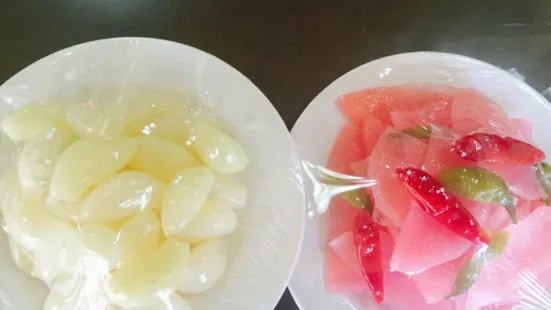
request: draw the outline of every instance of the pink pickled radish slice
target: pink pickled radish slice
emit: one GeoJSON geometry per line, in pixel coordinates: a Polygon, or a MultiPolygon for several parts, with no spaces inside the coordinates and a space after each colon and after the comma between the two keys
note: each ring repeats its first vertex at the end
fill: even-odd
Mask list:
{"type": "Polygon", "coordinates": [[[373,194],[375,207],[383,213],[392,221],[397,224],[401,223],[405,217],[409,209],[411,197],[400,184],[395,176],[396,169],[400,167],[419,167],[423,161],[426,145],[418,139],[408,135],[396,131],[389,127],[385,131],[376,145],[370,157],[368,176],[373,179],[378,181],[377,185],[373,187],[373,194]]]}
{"type": "Polygon", "coordinates": [[[427,88],[413,85],[399,85],[399,86],[368,88],[344,95],[339,98],[338,103],[342,113],[350,120],[354,122],[360,122],[368,113],[372,115],[388,125],[392,124],[391,116],[391,112],[396,111],[407,111],[416,110],[428,105],[443,102],[451,102],[452,97],[443,93],[433,91],[427,88]]]}
{"type": "Polygon", "coordinates": [[[459,257],[467,251],[472,246],[470,242],[450,231],[423,211],[418,205],[413,204],[405,220],[400,234],[396,241],[396,245],[391,262],[391,269],[405,273],[416,273],[424,271],[431,267],[436,266],[459,257]]]}
{"type": "Polygon", "coordinates": [[[327,168],[333,171],[346,174],[352,174],[352,171],[350,167],[351,162],[365,158],[365,148],[363,144],[362,133],[362,126],[349,123],[346,123],[341,129],[340,133],[335,141],[327,163],[327,168]]]}
{"type": "Polygon", "coordinates": [[[516,290],[529,290],[531,280],[543,274],[551,269],[551,252],[543,245],[548,243],[549,235],[551,235],[551,208],[539,208],[516,225],[512,225],[507,228],[509,235],[509,241],[504,253],[498,258],[492,261],[482,272],[479,278],[468,292],[467,309],[476,309],[499,302],[516,290]]]}

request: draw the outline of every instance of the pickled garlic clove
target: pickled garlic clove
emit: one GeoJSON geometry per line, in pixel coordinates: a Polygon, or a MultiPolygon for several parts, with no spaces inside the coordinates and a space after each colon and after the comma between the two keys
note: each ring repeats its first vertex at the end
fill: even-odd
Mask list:
{"type": "Polygon", "coordinates": [[[107,282],[107,289],[111,302],[126,307],[132,307],[141,305],[150,300],[157,294],[169,289],[175,289],[178,284],[179,277],[178,276],[189,259],[189,244],[181,243],[170,237],[159,247],[143,256],[137,258],[131,262],[122,266],[111,273],[107,282]]]}
{"type": "Polygon", "coordinates": [[[129,136],[135,136],[143,134],[144,129],[148,128],[154,120],[167,115],[173,115],[179,113],[190,113],[189,109],[183,97],[175,92],[128,91],[116,105],[119,110],[119,114],[123,115],[125,122],[123,130],[123,134],[129,136]]]}
{"type": "Polygon", "coordinates": [[[203,241],[210,238],[227,235],[234,231],[238,223],[238,217],[230,206],[214,201],[207,201],[201,208],[199,212],[187,226],[179,233],[175,237],[183,241],[194,243],[203,241]]]}
{"type": "Polygon", "coordinates": [[[87,190],[84,194],[79,197],[76,201],[72,202],[68,202],[54,199],[50,196],[47,196],[44,202],[44,205],[50,213],[59,219],[67,222],[76,223],[80,223],[81,212],[81,208],[88,195],[90,194],[91,190],[87,190]]]}
{"type": "Polygon", "coordinates": [[[209,124],[203,120],[198,120],[194,125],[193,133],[194,137],[193,145],[202,161],[208,166],[215,171],[224,174],[232,174],[243,170],[249,164],[249,159],[243,147],[235,140],[220,130],[209,124]]]}
{"type": "Polygon", "coordinates": [[[68,107],[65,117],[72,129],[82,137],[88,137],[93,136],[97,137],[101,136],[108,137],[119,137],[123,127],[122,119],[117,119],[110,110],[114,107],[107,105],[98,105],[91,103],[85,103],[83,104],[76,104],[68,107]]]}
{"type": "Polygon", "coordinates": [[[45,211],[43,207],[22,203],[18,201],[14,206],[14,208],[4,213],[5,230],[22,248],[33,254],[34,260],[34,266],[31,275],[49,283],[60,273],[67,263],[67,245],[74,241],[76,237],[76,231],[73,226],[54,217],[45,211]]]}
{"type": "Polygon", "coordinates": [[[62,246],[65,241],[75,237],[75,228],[69,224],[58,219],[51,215],[41,206],[16,201],[13,208],[3,214],[6,232],[18,242],[21,246],[29,251],[34,252],[40,247],[47,243],[52,243],[56,246],[62,246]]]}
{"type": "Polygon", "coordinates": [[[128,220],[120,227],[119,236],[119,241],[122,247],[123,251],[121,262],[123,264],[130,262],[132,260],[145,255],[150,252],[159,247],[160,243],[161,229],[160,223],[156,215],[151,211],[145,211],[128,220]]]}
{"type": "Polygon", "coordinates": [[[185,147],[187,148],[188,152],[195,156],[196,152],[192,145],[192,125],[194,118],[190,112],[186,111],[183,111],[178,113],[170,114],[165,115],[154,120],[143,128],[142,133],[147,136],[152,136],[164,139],[185,147]]]}
{"type": "Polygon", "coordinates": [[[147,136],[137,138],[138,143],[138,147],[135,155],[128,165],[133,168],[147,173],[165,182],[170,182],[178,172],[183,169],[199,165],[199,161],[192,156],[184,147],[169,141],[155,137],[148,137],[147,136]]]}
{"type": "Polygon", "coordinates": [[[200,166],[192,168],[186,169],[177,174],[167,188],[163,202],[161,212],[161,220],[164,233],[168,236],[176,234],[182,231],[192,220],[198,213],[202,206],[205,202],[212,188],[214,180],[214,175],[211,169],[204,166],[200,166]]]}
{"type": "Polygon", "coordinates": [[[21,153],[18,165],[18,173],[19,179],[24,196],[31,201],[36,202],[42,201],[47,193],[52,176],[54,167],[61,153],[73,142],[76,137],[72,132],[68,133],[58,129],[52,129],[38,134],[27,141],[21,153]]]}
{"type": "Polygon", "coordinates": [[[155,205],[160,205],[165,191],[166,185],[160,181],[145,173],[136,171],[126,171],[114,175],[95,187],[85,200],[80,210],[80,213],[82,222],[108,222],[120,220],[137,214],[155,205]]]}
{"type": "Polygon", "coordinates": [[[204,242],[193,248],[190,254],[190,261],[183,270],[177,290],[183,294],[196,294],[204,292],[214,286],[221,278],[226,268],[227,261],[225,247],[221,238],[216,238],[204,242]]]}
{"type": "Polygon", "coordinates": [[[80,140],[70,145],[61,155],[54,169],[49,192],[53,199],[71,202],[77,200],[90,186],[98,184],[124,167],[130,160],[136,151],[137,147],[137,143],[134,139],[126,138],[115,138],[111,139],[91,138],[92,139],[80,140]]]}
{"type": "Polygon", "coordinates": [[[209,197],[210,200],[216,200],[221,202],[227,204],[233,208],[236,209],[240,208],[246,204],[247,196],[247,192],[246,187],[237,180],[234,176],[228,175],[219,174],[215,174],[214,185],[210,194],[209,197]]]}
{"type": "Polygon", "coordinates": [[[57,128],[65,131],[69,131],[69,127],[65,120],[65,111],[63,106],[55,104],[30,104],[20,108],[7,117],[2,122],[2,130],[11,139],[15,141],[20,141],[30,139],[40,133],[53,128],[57,128]]]}
{"type": "Polygon", "coordinates": [[[9,238],[9,246],[12,257],[17,266],[26,274],[30,276],[33,269],[35,259],[34,259],[32,254],[28,251],[19,245],[13,238],[9,238]]]}
{"type": "Polygon", "coordinates": [[[105,310],[110,309],[107,297],[102,290],[102,278],[88,275],[72,274],[73,275],[62,274],[52,283],[50,293],[46,299],[43,310],[105,310]]]}
{"type": "Polygon", "coordinates": [[[97,224],[91,224],[80,227],[77,234],[77,238],[74,243],[68,246],[68,269],[74,273],[85,274],[89,276],[96,276],[105,275],[117,266],[120,261],[122,253],[122,248],[118,238],[118,234],[114,231],[105,225],[97,224]]]}

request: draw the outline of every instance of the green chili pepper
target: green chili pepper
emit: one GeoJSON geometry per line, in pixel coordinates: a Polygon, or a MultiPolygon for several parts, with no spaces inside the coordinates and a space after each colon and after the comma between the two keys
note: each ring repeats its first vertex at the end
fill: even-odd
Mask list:
{"type": "Polygon", "coordinates": [[[478,167],[453,167],[441,171],[438,176],[438,180],[449,189],[453,192],[472,200],[483,203],[496,203],[505,207],[510,216],[512,223],[516,225],[516,211],[513,197],[506,183],[500,176],[489,170],[478,167]]]}
{"type": "Polygon", "coordinates": [[[503,232],[492,237],[490,245],[480,245],[468,263],[461,268],[455,282],[455,287],[453,292],[447,297],[450,298],[458,296],[466,292],[474,283],[478,278],[483,269],[494,259],[502,255],[508,243],[508,232],[503,232]]]}
{"type": "Polygon", "coordinates": [[[547,205],[551,205],[551,167],[548,163],[542,162],[539,163],[535,165],[534,164],[534,169],[538,178],[540,182],[540,183],[547,194],[547,198],[542,201],[547,205]]]}
{"type": "MultiPolygon", "coordinates": [[[[353,206],[357,208],[365,210],[372,214],[373,210],[373,205],[370,199],[365,190],[356,188],[351,190],[340,193],[340,196],[353,206]]],[[[327,176],[324,183],[331,185],[345,186],[349,186],[355,184],[345,180],[334,177],[327,176]]]]}
{"type": "Polygon", "coordinates": [[[406,129],[402,131],[402,132],[414,137],[421,139],[428,139],[430,136],[432,132],[432,126],[420,125],[415,127],[406,129]]]}

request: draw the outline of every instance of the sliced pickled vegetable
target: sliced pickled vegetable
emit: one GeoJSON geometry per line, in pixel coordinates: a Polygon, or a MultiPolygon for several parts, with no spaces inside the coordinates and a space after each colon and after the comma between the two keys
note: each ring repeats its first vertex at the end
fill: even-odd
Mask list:
{"type": "Polygon", "coordinates": [[[489,170],[478,167],[453,167],[441,171],[438,176],[438,180],[449,189],[457,194],[472,200],[484,203],[496,203],[505,207],[508,212],[513,223],[516,223],[516,211],[513,197],[506,183],[501,177],[489,170]]]}
{"type": "Polygon", "coordinates": [[[223,203],[230,205],[232,208],[237,209],[242,207],[246,204],[247,196],[247,191],[245,186],[238,180],[234,176],[219,174],[215,174],[214,183],[213,187],[209,196],[209,199],[213,200],[217,200],[223,203]]]}
{"type": "Polygon", "coordinates": [[[173,239],[169,238],[159,247],[146,255],[137,258],[131,262],[122,266],[111,274],[108,279],[108,289],[111,301],[119,305],[129,307],[138,306],[144,304],[144,301],[150,301],[152,295],[168,289],[175,289],[178,284],[179,277],[177,276],[189,259],[189,244],[181,243],[173,239]]]}
{"type": "Polygon", "coordinates": [[[109,222],[118,220],[135,215],[153,206],[161,203],[164,193],[166,185],[158,180],[145,173],[136,171],[127,171],[118,173],[96,186],[94,190],[88,195],[81,208],[81,219],[85,222],[109,222]]]}
{"type": "Polygon", "coordinates": [[[38,134],[27,141],[21,153],[18,165],[18,174],[21,187],[26,198],[34,202],[38,202],[43,200],[48,191],[55,164],[61,154],[75,138],[74,132],[69,133],[55,128],[38,134]]]}
{"type": "Polygon", "coordinates": [[[234,231],[238,223],[238,217],[230,206],[214,201],[207,201],[193,220],[179,233],[175,236],[180,240],[194,243],[203,241],[215,237],[227,235],[234,231]]]}
{"type": "Polygon", "coordinates": [[[183,270],[177,290],[184,294],[196,294],[201,293],[213,287],[221,278],[226,268],[227,260],[225,246],[221,237],[203,242],[192,249],[189,262],[183,270]]]}
{"type": "Polygon", "coordinates": [[[201,207],[205,202],[213,186],[214,178],[213,172],[208,168],[204,166],[199,166],[192,168],[186,169],[177,174],[167,188],[162,205],[161,218],[164,233],[168,236],[176,234],[182,231],[192,220],[198,213],[201,207]]]}
{"type": "Polygon", "coordinates": [[[105,225],[97,224],[81,226],[77,234],[77,239],[75,243],[68,246],[68,267],[73,273],[87,274],[95,276],[105,275],[111,270],[117,266],[121,259],[122,249],[117,233],[105,225]]]}
{"type": "Polygon", "coordinates": [[[241,171],[247,167],[249,159],[243,147],[235,140],[220,130],[203,120],[198,120],[194,125],[194,139],[193,144],[199,156],[205,164],[215,171],[224,174],[232,174],[241,171]]]}
{"type": "Polygon", "coordinates": [[[64,107],[60,105],[48,104],[29,104],[17,110],[7,117],[2,122],[2,131],[14,141],[20,141],[30,139],[39,134],[49,129],[56,128],[68,131],[69,127],[65,121],[64,115],[65,115],[64,107]]]}
{"type": "Polygon", "coordinates": [[[133,168],[147,173],[165,182],[170,182],[178,172],[184,169],[199,165],[201,163],[191,155],[184,147],[169,141],[155,137],[148,137],[147,136],[137,138],[138,143],[138,147],[135,155],[128,165],[133,168]]]}
{"type": "Polygon", "coordinates": [[[70,145],[60,156],[54,170],[49,192],[53,199],[71,202],[77,200],[90,186],[95,185],[114,174],[128,163],[136,151],[137,145],[136,140],[128,138],[98,139],[90,138],[92,139],[80,140],[70,145]]]}
{"type": "Polygon", "coordinates": [[[151,211],[145,211],[128,220],[120,227],[119,236],[119,240],[123,250],[121,262],[123,264],[127,263],[150,252],[159,247],[161,232],[161,227],[156,215],[151,211]]]}
{"type": "Polygon", "coordinates": [[[12,257],[17,265],[25,274],[30,275],[33,269],[34,259],[31,253],[19,245],[13,238],[9,238],[9,246],[11,253],[12,257]]]}
{"type": "Polygon", "coordinates": [[[432,132],[432,126],[420,125],[416,127],[403,130],[403,132],[411,136],[421,139],[428,139],[430,136],[432,132]]]}
{"type": "Polygon", "coordinates": [[[484,267],[488,265],[492,260],[500,256],[504,252],[508,242],[508,232],[503,232],[492,237],[491,242],[489,246],[484,245],[480,245],[469,262],[459,270],[459,274],[455,282],[455,288],[449,297],[454,297],[464,293],[472,286],[479,276],[484,267]]]}

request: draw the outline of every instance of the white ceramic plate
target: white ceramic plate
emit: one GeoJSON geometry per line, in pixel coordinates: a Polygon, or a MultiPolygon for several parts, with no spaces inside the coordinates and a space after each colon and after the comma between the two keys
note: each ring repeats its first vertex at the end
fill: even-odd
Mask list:
{"type": "MultiPolygon", "coordinates": [[[[154,88],[177,91],[189,97],[192,103],[204,105],[224,122],[227,128],[244,145],[252,162],[243,177],[248,185],[249,195],[248,205],[239,214],[240,224],[237,231],[229,238],[231,254],[228,270],[219,284],[210,291],[189,300],[196,310],[246,310],[273,309],[282,295],[291,275],[301,244],[305,217],[300,165],[292,140],[282,120],[269,101],[253,83],[229,65],[211,55],[191,47],[167,41],[142,38],[118,38],[91,42],[66,49],[45,57],[21,71],[0,87],[0,120],[14,109],[30,101],[43,101],[61,98],[83,101],[101,98],[105,89],[114,89],[124,94],[128,85],[144,85],[154,88]]],[[[0,310],[41,310],[46,290],[41,284],[23,275],[13,264],[7,249],[6,236],[0,233],[0,310]]],[[[8,158],[13,158],[13,152],[4,144],[0,153],[4,156],[0,171],[5,171],[8,158]]]]}
{"type": "MultiPolygon", "coordinates": [[[[344,120],[336,106],[336,99],[343,94],[369,87],[396,85],[414,83],[435,83],[463,87],[475,87],[499,103],[510,116],[531,119],[533,123],[533,139],[547,154],[551,154],[551,139],[549,139],[549,125],[551,121],[551,106],[540,94],[516,77],[492,65],[467,57],[450,54],[430,52],[420,52],[389,56],[363,65],[347,73],[328,86],[313,100],[302,114],[292,129],[292,135],[298,148],[301,158],[308,160],[315,164],[324,165],[335,138],[344,120]]],[[[289,286],[296,301],[302,310],[343,310],[362,309],[342,295],[329,295],[325,289],[323,277],[322,230],[323,216],[313,214],[315,207],[312,199],[307,199],[311,217],[307,220],[302,250],[289,286]]]]}

